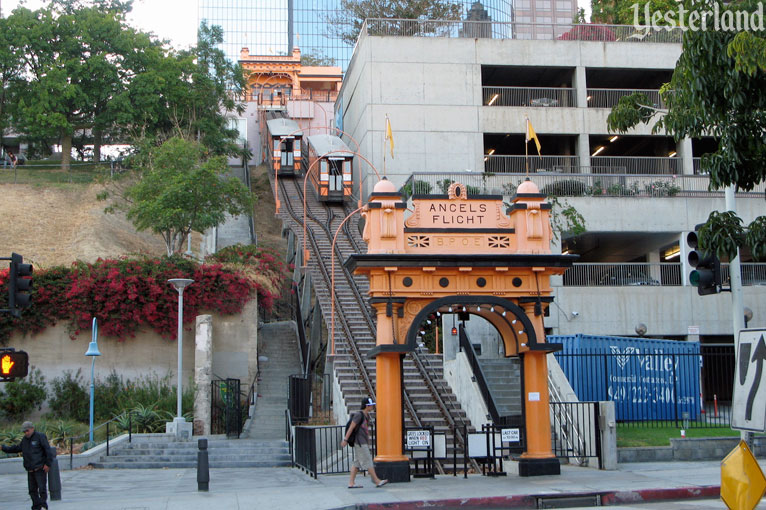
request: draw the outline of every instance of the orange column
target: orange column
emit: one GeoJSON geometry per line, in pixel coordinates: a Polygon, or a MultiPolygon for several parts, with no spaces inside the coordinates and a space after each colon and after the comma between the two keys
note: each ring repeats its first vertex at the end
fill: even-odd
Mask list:
{"type": "MultiPolygon", "coordinates": [[[[546,353],[541,351],[528,351],[523,354],[526,422],[527,436],[527,449],[521,458],[538,459],[556,458],[552,451],[549,400],[547,358],[546,353]]],[[[524,309],[526,314],[534,326],[538,342],[543,342],[545,337],[542,315],[534,316],[534,303],[525,303],[521,305],[524,309]]]]}
{"type": "MultiPolygon", "coordinates": [[[[402,409],[402,390],[401,383],[402,379],[400,353],[380,353],[376,358],[376,400],[377,451],[376,462],[395,462],[408,461],[408,457],[403,455],[402,448],[403,439],[402,422],[403,418],[402,409]]],[[[394,344],[393,325],[392,317],[386,316],[386,303],[375,303],[377,314],[377,332],[376,345],[394,344]]],[[[394,304],[392,313],[396,318],[396,308],[402,305],[394,304]]]]}

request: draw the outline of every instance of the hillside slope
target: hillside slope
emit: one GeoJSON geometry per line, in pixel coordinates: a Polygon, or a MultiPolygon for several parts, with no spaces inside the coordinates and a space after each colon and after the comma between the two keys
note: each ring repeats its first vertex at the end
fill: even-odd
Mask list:
{"type": "MultiPolygon", "coordinates": [[[[165,245],[160,236],[147,232],[138,232],[122,213],[107,214],[103,212],[106,203],[96,200],[100,185],[73,185],[55,186],[0,184],[0,256],[7,257],[13,252],[21,254],[27,262],[31,262],[38,267],[50,267],[56,265],[68,265],[76,260],[93,261],[97,259],[137,253],[165,255],[165,245]]],[[[284,255],[287,243],[281,236],[281,221],[275,216],[273,192],[270,187],[265,165],[252,168],[253,190],[258,197],[254,210],[255,226],[260,246],[275,249],[284,255]]],[[[201,239],[199,233],[193,233],[192,250],[198,252],[201,239]]],[[[0,263],[0,268],[8,267],[0,263]]]]}
{"type": "Polygon", "coordinates": [[[161,256],[165,251],[164,244],[160,237],[147,232],[138,233],[130,222],[120,213],[107,215],[103,211],[105,204],[96,200],[98,185],[82,186],[48,187],[5,184],[0,187],[0,256],[8,257],[12,251],[20,254],[28,261],[40,267],[71,264],[75,260],[93,261],[97,259],[140,252],[161,256]]]}

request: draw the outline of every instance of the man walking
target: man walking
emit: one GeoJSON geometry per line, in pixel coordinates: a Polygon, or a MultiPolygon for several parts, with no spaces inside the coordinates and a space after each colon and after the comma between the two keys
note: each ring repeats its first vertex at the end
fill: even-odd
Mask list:
{"type": "Polygon", "coordinates": [[[50,447],[47,438],[43,433],[35,431],[33,423],[26,421],[22,426],[24,437],[19,444],[11,446],[2,446],[2,451],[6,453],[23,453],[23,465],[28,474],[28,487],[30,496],[32,500],[32,510],[47,509],[47,474],[50,468],[52,459],[49,451],[50,447]]]}
{"type": "Polygon", "coordinates": [[[388,480],[381,480],[377,475],[375,471],[369,445],[369,432],[368,425],[369,415],[375,405],[373,398],[363,398],[359,412],[354,413],[350,424],[341,443],[342,448],[349,443],[349,439],[355,435],[355,440],[353,445],[354,461],[350,471],[350,477],[348,486],[350,489],[363,487],[355,484],[355,479],[359,470],[364,470],[368,471],[376,487],[381,487],[388,483],[388,480]]]}

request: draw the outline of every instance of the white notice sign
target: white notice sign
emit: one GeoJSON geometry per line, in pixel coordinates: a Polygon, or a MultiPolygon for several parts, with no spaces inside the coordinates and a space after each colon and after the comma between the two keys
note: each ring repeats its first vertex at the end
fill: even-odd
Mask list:
{"type": "Polygon", "coordinates": [[[766,370],[764,366],[766,362],[766,329],[748,329],[739,331],[735,363],[734,389],[732,407],[731,428],[739,430],[762,432],[766,431],[766,370]]]}
{"type": "Polygon", "coordinates": [[[502,442],[520,442],[520,430],[517,428],[513,428],[511,429],[501,429],[501,434],[502,442]]]}
{"type": "Polygon", "coordinates": [[[408,449],[419,448],[429,448],[431,445],[431,435],[429,430],[407,430],[407,437],[406,435],[407,447],[408,449]]]}
{"type": "Polygon", "coordinates": [[[528,395],[528,401],[532,402],[539,401],[540,401],[540,393],[538,392],[529,392],[528,395]]]}

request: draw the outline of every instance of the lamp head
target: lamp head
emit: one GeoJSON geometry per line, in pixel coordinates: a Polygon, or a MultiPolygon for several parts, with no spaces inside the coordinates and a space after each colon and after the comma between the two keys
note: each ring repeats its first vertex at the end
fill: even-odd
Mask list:
{"type": "Polygon", "coordinates": [[[89,343],[89,347],[85,355],[86,356],[100,356],[101,354],[98,348],[98,346],[96,341],[92,341],[89,343]]]}
{"type": "Polygon", "coordinates": [[[176,290],[180,293],[189,285],[194,282],[194,280],[181,278],[174,278],[167,281],[173,285],[176,290]]]}

